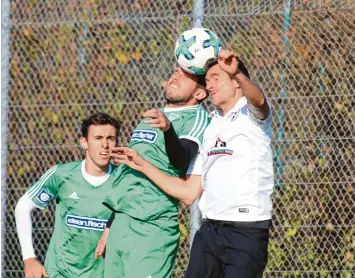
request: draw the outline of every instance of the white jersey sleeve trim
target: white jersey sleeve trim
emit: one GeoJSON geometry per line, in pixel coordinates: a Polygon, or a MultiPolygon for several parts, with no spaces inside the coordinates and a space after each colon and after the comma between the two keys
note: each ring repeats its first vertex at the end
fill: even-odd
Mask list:
{"type": "Polygon", "coordinates": [[[267,105],[269,106],[269,112],[268,116],[264,119],[262,120],[257,117],[257,113],[256,110],[253,105],[251,105],[248,101],[247,106],[248,112],[248,116],[257,124],[263,126],[268,125],[272,120],[272,111],[271,106],[267,101],[267,105]]]}
{"type": "Polygon", "coordinates": [[[16,228],[21,247],[23,260],[25,260],[29,258],[36,257],[33,246],[32,231],[32,224],[31,213],[34,208],[41,208],[33,204],[29,197],[27,193],[21,197],[16,206],[15,211],[16,228]]]}
{"type": "Polygon", "coordinates": [[[191,162],[187,171],[187,175],[197,175],[202,176],[203,172],[203,160],[202,155],[200,152],[191,162]]]}

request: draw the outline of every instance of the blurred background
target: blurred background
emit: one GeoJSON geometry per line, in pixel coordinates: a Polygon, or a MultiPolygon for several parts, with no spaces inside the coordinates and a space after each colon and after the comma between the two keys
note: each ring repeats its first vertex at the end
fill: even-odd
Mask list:
{"type": "MultiPolygon", "coordinates": [[[[78,142],[81,120],[93,112],[103,111],[119,118],[123,123],[119,144],[127,145],[131,132],[146,109],[164,106],[164,86],[175,66],[174,47],[178,34],[194,26],[204,26],[217,34],[225,47],[236,51],[246,63],[254,81],[262,87],[273,108],[275,188],[273,228],[269,248],[269,263],[264,277],[292,277],[307,278],[336,277],[355,278],[355,65],[355,0],[125,0],[2,0],[2,192],[3,232],[2,277],[11,278],[23,277],[23,264],[15,226],[14,209],[17,201],[30,185],[56,163],[80,159],[83,155],[78,142]]],[[[34,212],[34,238],[37,256],[43,261],[53,226],[53,204],[47,210],[34,212]]],[[[181,277],[189,259],[190,209],[182,205],[180,212],[181,242],[173,276],[181,277]]],[[[206,101],[207,110],[213,109],[211,102],[206,101]]]]}

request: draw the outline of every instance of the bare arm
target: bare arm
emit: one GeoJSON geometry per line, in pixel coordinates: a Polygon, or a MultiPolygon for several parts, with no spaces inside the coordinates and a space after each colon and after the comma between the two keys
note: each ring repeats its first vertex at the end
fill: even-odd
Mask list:
{"type": "Polygon", "coordinates": [[[265,96],[263,92],[259,86],[258,86],[250,79],[238,69],[239,65],[238,57],[234,52],[227,50],[222,50],[219,54],[218,59],[218,63],[221,69],[235,77],[235,78],[248,102],[250,112],[257,118],[262,120],[267,118],[269,114],[270,109],[265,96]]]}
{"type": "Polygon", "coordinates": [[[108,236],[110,229],[111,228],[106,226],[98,242],[95,252],[94,257],[95,255],[95,260],[96,260],[101,256],[105,257],[105,253],[107,241],[108,236]]]}
{"type": "Polygon", "coordinates": [[[266,98],[263,92],[255,83],[242,73],[238,73],[234,76],[240,86],[242,90],[243,94],[246,98],[249,104],[249,109],[253,114],[253,115],[259,119],[263,120],[267,118],[269,114],[269,106],[267,103],[266,98]]]}
{"type": "Polygon", "coordinates": [[[172,177],[167,175],[151,164],[142,158],[135,150],[123,147],[116,147],[118,153],[111,154],[117,163],[125,164],[134,169],[143,173],[151,180],[162,190],[167,194],[173,197],[182,201],[188,205],[190,205],[201,195],[203,191],[201,181],[201,176],[197,175],[188,175],[186,180],[176,177],[172,177]]]}

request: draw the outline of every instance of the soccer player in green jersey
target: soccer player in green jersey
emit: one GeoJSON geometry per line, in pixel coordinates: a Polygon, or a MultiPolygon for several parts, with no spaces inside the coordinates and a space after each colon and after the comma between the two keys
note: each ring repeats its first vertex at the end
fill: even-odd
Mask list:
{"type": "MultiPolygon", "coordinates": [[[[122,164],[120,175],[115,181],[109,197],[105,200],[105,204],[115,212],[115,217],[108,235],[105,262],[105,278],[121,277],[134,278],[142,277],[165,278],[171,275],[179,243],[178,208],[179,201],[167,195],[162,191],[143,174],[122,164]]],[[[129,146],[145,157],[145,159],[169,175],[184,177],[190,161],[197,153],[202,141],[203,133],[209,122],[208,114],[199,105],[207,96],[204,84],[204,76],[198,76],[184,72],[181,68],[177,68],[167,83],[165,96],[167,103],[166,107],[162,109],[153,109],[146,112],[143,119],[133,132],[129,146]]],[[[101,240],[105,246],[108,230],[106,229],[101,240]]],[[[98,254],[102,253],[102,247],[98,254]]]]}
{"type": "Polygon", "coordinates": [[[116,166],[110,164],[110,151],[116,146],[119,127],[118,121],[103,113],[95,113],[82,122],[80,143],[85,152],[85,160],[61,164],[58,164],[47,171],[19,200],[15,212],[17,229],[22,251],[26,278],[40,278],[44,277],[57,278],[98,278],[103,277],[104,265],[103,259],[95,260],[94,255],[95,248],[109,217],[111,212],[101,204],[111,187],[114,174],[117,170],[116,166]],[[54,231],[47,252],[44,266],[37,260],[33,249],[32,232],[31,211],[36,208],[43,209],[47,207],[51,201],[56,201],[54,231]]]}

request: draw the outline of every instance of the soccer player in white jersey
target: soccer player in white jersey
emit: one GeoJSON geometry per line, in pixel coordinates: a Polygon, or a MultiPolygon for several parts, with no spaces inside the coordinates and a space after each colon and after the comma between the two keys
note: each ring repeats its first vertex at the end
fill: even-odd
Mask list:
{"type": "Polygon", "coordinates": [[[82,122],[80,143],[85,152],[85,160],[77,161],[56,165],[47,171],[18,201],[15,212],[17,231],[21,246],[24,263],[25,278],[40,278],[44,277],[57,278],[98,278],[103,277],[104,262],[102,258],[95,260],[94,255],[95,248],[111,212],[101,204],[108,192],[112,187],[112,180],[117,167],[110,164],[110,151],[116,146],[119,129],[119,124],[117,120],[104,113],[95,113],[82,122]],[[33,246],[32,233],[31,211],[36,208],[43,209],[47,207],[51,201],[56,201],[54,229],[47,252],[44,267],[36,258],[33,246]]]}
{"type": "Polygon", "coordinates": [[[136,151],[128,148],[120,148],[120,153],[115,155],[116,161],[127,165],[143,173],[168,194],[190,204],[201,195],[199,203],[203,218],[203,223],[193,240],[189,264],[185,278],[226,277],[249,278],[261,278],[267,262],[267,249],[269,238],[269,229],[271,224],[272,206],[271,196],[274,184],[273,173],[273,163],[271,145],[272,132],[271,127],[271,109],[262,90],[250,80],[248,72],[244,64],[240,61],[235,53],[227,50],[222,50],[217,59],[208,62],[206,78],[207,88],[212,101],[217,109],[212,114],[212,119],[204,134],[203,143],[198,156],[190,165],[186,180],[169,176],[159,170],[139,156],[136,151]]]}

